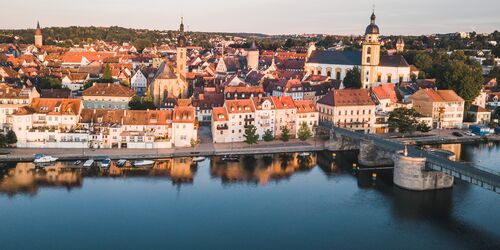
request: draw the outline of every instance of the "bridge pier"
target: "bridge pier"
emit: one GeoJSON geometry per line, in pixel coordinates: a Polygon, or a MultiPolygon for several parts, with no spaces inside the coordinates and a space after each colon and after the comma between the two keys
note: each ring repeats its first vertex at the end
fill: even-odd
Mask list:
{"type": "Polygon", "coordinates": [[[426,158],[416,157],[411,157],[406,155],[402,152],[399,152],[394,155],[394,168],[393,183],[400,187],[409,190],[420,191],[442,189],[452,187],[455,178],[441,172],[426,169],[426,158]]]}

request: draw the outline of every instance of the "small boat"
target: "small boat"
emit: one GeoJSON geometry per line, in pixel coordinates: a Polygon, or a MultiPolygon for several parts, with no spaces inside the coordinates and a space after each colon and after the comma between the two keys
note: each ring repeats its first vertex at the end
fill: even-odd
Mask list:
{"type": "Polygon", "coordinates": [[[85,162],[83,165],[83,167],[88,168],[93,167],[94,165],[94,160],[90,159],[86,161],[85,162]]]}
{"type": "Polygon", "coordinates": [[[193,160],[192,158],[193,162],[201,162],[205,160],[205,157],[200,156],[196,156],[198,157],[194,157],[193,160]]]}
{"type": "Polygon", "coordinates": [[[106,159],[102,161],[101,166],[103,168],[109,168],[111,163],[111,159],[110,158],[106,158],[106,159]]]}
{"type": "Polygon", "coordinates": [[[222,162],[223,161],[230,162],[235,162],[239,161],[239,157],[238,156],[230,155],[225,155],[221,157],[222,162]]]}
{"type": "Polygon", "coordinates": [[[306,152],[301,152],[303,153],[299,153],[298,156],[301,157],[309,157],[310,155],[310,153],[306,152]]]}
{"type": "Polygon", "coordinates": [[[116,164],[118,167],[122,167],[126,164],[127,160],[125,159],[121,159],[117,161],[116,164]]]}
{"type": "Polygon", "coordinates": [[[38,158],[35,158],[34,162],[37,163],[49,163],[57,161],[58,158],[57,157],[47,156],[42,156],[38,158]]]}
{"type": "Polygon", "coordinates": [[[75,161],[73,165],[75,165],[76,166],[81,164],[81,160],[76,160],[78,161],[75,161]]]}
{"type": "Polygon", "coordinates": [[[152,168],[152,166],[155,162],[151,160],[137,160],[139,161],[134,161],[133,165],[136,167],[146,167],[151,166],[152,168]]]}

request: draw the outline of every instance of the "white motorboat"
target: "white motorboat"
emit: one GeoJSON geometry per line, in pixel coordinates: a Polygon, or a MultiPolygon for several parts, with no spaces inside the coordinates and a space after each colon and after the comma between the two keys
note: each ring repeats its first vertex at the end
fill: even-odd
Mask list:
{"type": "Polygon", "coordinates": [[[35,158],[34,162],[37,163],[49,163],[57,161],[58,158],[57,157],[47,156],[42,156],[38,158],[35,158]]]}
{"type": "Polygon", "coordinates": [[[81,160],[78,160],[74,162],[75,167],[76,166],[81,164],[81,160]]]}
{"type": "Polygon", "coordinates": [[[225,155],[221,157],[221,160],[227,162],[237,162],[239,161],[239,157],[234,155],[225,155]]]}
{"type": "Polygon", "coordinates": [[[93,167],[94,165],[94,160],[92,159],[88,159],[90,160],[85,161],[83,165],[83,167],[88,168],[93,167]]]}
{"type": "Polygon", "coordinates": [[[152,167],[155,162],[152,160],[137,160],[139,161],[134,161],[133,165],[136,167],[152,167]]]}
{"type": "Polygon", "coordinates": [[[303,153],[299,153],[298,156],[301,157],[309,157],[310,155],[310,153],[306,152],[301,152],[303,153]]]}
{"type": "Polygon", "coordinates": [[[117,161],[116,164],[118,167],[122,167],[126,164],[127,160],[125,159],[121,159],[117,161]]]}
{"type": "Polygon", "coordinates": [[[194,157],[193,160],[192,158],[193,162],[201,162],[205,160],[207,158],[200,156],[196,156],[198,157],[194,157]]]}
{"type": "Polygon", "coordinates": [[[109,158],[107,158],[101,162],[101,167],[104,168],[109,168],[111,163],[111,159],[109,158]]]}

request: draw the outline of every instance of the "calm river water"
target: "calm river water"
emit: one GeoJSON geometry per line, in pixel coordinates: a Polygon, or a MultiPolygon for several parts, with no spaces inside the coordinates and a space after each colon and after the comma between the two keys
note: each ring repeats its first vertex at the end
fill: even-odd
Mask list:
{"type": "MultiPolygon", "coordinates": [[[[356,161],[354,153],[339,154],[334,161],[329,153],[320,153],[307,159],[291,155],[245,157],[238,163],[223,163],[215,157],[194,165],[188,158],[157,162],[152,169],[120,169],[113,166],[107,173],[65,169],[73,163],[58,163],[43,170],[36,169],[32,163],[11,164],[0,170],[0,249],[496,249],[500,249],[500,195],[457,180],[453,189],[427,192],[410,192],[393,186],[391,170],[380,170],[375,181],[370,171],[352,172],[352,164],[356,161]]],[[[448,145],[442,146],[459,154],[461,158],[500,171],[500,144],[481,144],[477,145],[448,145]]]]}

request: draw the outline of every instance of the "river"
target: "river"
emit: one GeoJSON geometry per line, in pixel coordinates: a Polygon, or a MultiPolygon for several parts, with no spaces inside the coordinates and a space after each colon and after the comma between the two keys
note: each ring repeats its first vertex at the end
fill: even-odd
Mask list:
{"type": "MultiPolygon", "coordinates": [[[[226,163],[215,157],[196,164],[188,158],[170,159],[158,161],[152,169],[121,169],[113,166],[108,172],[75,170],[66,169],[73,163],[58,163],[43,170],[37,169],[30,163],[13,163],[0,170],[0,249],[481,249],[500,249],[500,195],[457,180],[452,189],[426,192],[412,192],[393,186],[391,170],[379,170],[374,180],[371,171],[352,171],[352,164],[357,162],[355,155],[349,152],[340,154],[334,159],[329,153],[323,152],[302,159],[296,155],[252,156],[242,158],[240,162],[226,163]]],[[[500,144],[443,145],[442,147],[458,153],[462,160],[479,163],[481,166],[499,170],[500,144]]]]}

